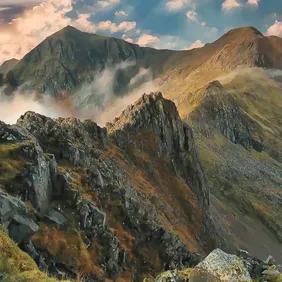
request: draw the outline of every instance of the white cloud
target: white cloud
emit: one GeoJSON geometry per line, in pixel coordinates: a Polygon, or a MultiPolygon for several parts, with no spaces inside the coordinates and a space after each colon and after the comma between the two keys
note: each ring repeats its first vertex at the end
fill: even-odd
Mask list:
{"type": "Polygon", "coordinates": [[[267,35],[271,35],[280,36],[282,35],[282,20],[281,22],[276,20],[274,24],[268,28],[267,33],[267,35]]]}
{"type": "Polygon", "coordinates": [[[189,21],[196,22],[198,21],[198,14],[194,11],[190,10],[192,11],[188,11],[186,14],[187,17],[189,21]]]}
{"type": "Polygon", "coordinates": [[[19,6],[36,5],[41,3],[45,0],[1,0],[1,6],[19,6]]]}
{"type": "Polygon", "coordinates": [[[253,6],[258,7],[259,3],[260,0],[248,0],[247,4],[253,6]]]}
{"type": "Polygon", "coordinates": [[[11,7],[0,7],[0,12],[3,11],[11,9],[11,7]]]}
{"type": "Polygon", "coordinates": [[[228,11],[232,9],[241,7],[243,5],[237,1],[239,0],[225,0],[222,5],[222,9],[228,11]]]}
{"type": "Polygon", "coordinates": [[[0,22],[0,28],[1,32],[0,41],[0,63],[8,59],[13,58],[21,59],[22,57],[47,37],[68,25],[71,25],[82,30],[90,32],[95,32],[96,26],[89,21],[90,14],[79,14],[77,19],[72,20],[64,15],[72,10],[72,0],[48,0],[40,4],[32,9],[25,12],[18,18],[14,19],[8,24],[0,22]]]}
{"type": "Polygon", "coordinates": [[[141,46],[148,47],[150,47],[158,49],[168,49],[181,50],[185,49],[185,45],[186,47],[188,42],[181,38],[176,36],[164,35],[155,36],[155,35],[145,33],[135,40],[133,40],[133,43],[135,43],[141,46]]]}
{"type": "Polygon", "coordinates": [[[127,17],[129,14],[126,12],[122,10],[118,11],[116,11],[115,14],[115,16],[120,17],[127,17]]]}
{"type": "Polygon", "coordinates": [[[126,36],[128,35],[124,34],[122,35],[122,39],[130,43],[134,43],[134,40],[131,38],[126,36]]]}
{"type": "Polygon", "coordinates": [[[196,40],[195,42],[190,45],[191,46],[185,49],[187,50],[191,50],[196,48],[200,48],[204,46],[204,43],[200,40],[196,40]]]}
{"type": "Polygon", "coordinates": [[[153,47],[156,43],[160,41],[160,39],[156,36],[155,36],[148,34],[144,34],[142,35],[141,35],[137,41],[137,44],[141,46],[149,46],[153,47]]]}
{"type": "Polygon", "coordinates": [[[111,6],[114,6],[120,3],[120,0],[101,0],[97,2],[99,6],[103,8],[107,8],[111,6]]]}
{"type": "Polygon", "coordinates": [[[165,8],[169,11],[178,11],[182,9],[183,8],[187,7],[187,6],[194,9],[196,8],[196,1],[194,0],[171,0],[166,3],[165,8]]]}
{"type": "Polygon", "coordinates": [[[98,23],[97,28],[99,30],[107,30],[111,32],[112,33],[123,32],[127,32],[132,30],[136,28],[136,22],[134,21],[131,22],[127,21],[121,22],[118,26],[117,24],[112,22],[109,20],[105,21],[103,21],[98,23]]]}
{"type": "Polygon", "coordinates": [[[222,9],[226,11],[230,11],[230,10],[242,7],[246,7],[249,6],[253,7],[258,8],[260,0],[247,0],[244,4],[240,1],[242,0],[225,0],[222,5],[222,9]]]}

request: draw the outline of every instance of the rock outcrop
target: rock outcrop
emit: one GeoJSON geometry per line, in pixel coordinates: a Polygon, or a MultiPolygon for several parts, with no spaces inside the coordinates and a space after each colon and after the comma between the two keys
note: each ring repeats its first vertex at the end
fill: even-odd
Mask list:
{"type": "Polygon", "coordinates": [[[193,190],[199,201],[203,210],[208,210],[209,202],[209,193],[202,170],[199,163],[191,128],[184,124],[180,118],[175,104],[171,101],[164,99],[161,93],[151,93],[151,95],[144,94],[135,104],[130,106],[122,113],[120,117],[116,118],[112,124],[108,124],[107,128],[110,136],[114,136],[119,147],[126,150],[126,148],[134,148],[134,150],[142,150],[142,142],[134,142],[136,135],[141,132],[151,132],[155,138],[157,155],[167,157],[175,173],[184,179],[189,187],[193,190]]]}
{"type": "Polygon", "coordinates": [[[30,217],[27,209],[24,202],[17,198],[11,196],[6,193],[0,192],[0,223],[7,231],[12,239],[17,243],[28,243],[32,235],[38,231],[38,226],[30,217]]]}
{"type": "Polygon", "coordinates": [[[199,264],[198,264],[190,274],[189,281],[194,282],[201,282],[205,281],[214,282],[221,282],[225,281],[236,282],[251,282],[252,280],[242,260],[234,255],[230,255],[225,253],[219,249],[216,249],[199,264]]]}
{"type": "Polygon", "coordinates": [[[0,125],[0,146],[2,146],[1,152],[3,156],[14,158],[16,162],[20,162],[17,155],[22,156],[27,162],[20,175],[17,176],[13,183],[6,183],[6,189],[13,193],[21,195],[23,199],[31,201],[36,209],[43,213],[48,209],[53,191],[54,182],[54,178],[56,174],[56,162],[54,156],[45,154],[35,138],[26,130],[17,126],[9,126],[2,123],[0,125]]]}

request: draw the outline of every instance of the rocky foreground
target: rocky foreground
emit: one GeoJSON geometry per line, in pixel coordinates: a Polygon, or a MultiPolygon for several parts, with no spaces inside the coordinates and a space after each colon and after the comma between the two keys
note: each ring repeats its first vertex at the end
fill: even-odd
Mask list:
{"type": "MultiPolygon", "coordinates": [[[[134,105],[130,106],[112,123],[103,128],[89,120],[82,121],[75,119],[52,119],[29,111],[19,119],[16,125],[0,124],[0,223],[3,227],[0,239],[0,249],[5,255],[0,258],[0,272],[3,281],[21,281],[10,277],[15,274],[15,268],[18,272],[27,271],[25,267],[17,267],[13,256],[19,257],[18,253],[5,250],[7,239],[5,232],[34,261],[40,270],[57,279],[76,279],[81,276],[87,281],[153,281],[155,277],[164,271],[155,281],[251,281],[251,279],[265,281],[280,281],[281,275],[272,258],[262,262],[241,251],[238,257],[226,254],[218,248],[234,254],[236,248],[226,230],[211,218],[210,209],[209,189],[199,161],[191,128],[181,121],[174,103],[163,98],[159,92],[143,96],[134,105]],[[211,252],[205,260],[202,259],[211,252]]],[[[34,276],[26,275],[22,281],[48,281],[34,276]]]]}

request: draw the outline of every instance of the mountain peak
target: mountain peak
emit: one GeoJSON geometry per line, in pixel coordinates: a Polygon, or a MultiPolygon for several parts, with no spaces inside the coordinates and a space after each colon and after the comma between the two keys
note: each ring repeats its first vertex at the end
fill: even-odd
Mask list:
{"type": "Polygon", "coordinates": [[[263,36],[263,35],[259,30],[252,26],[248,26],[244,27],[241,27],[232,29],[225,34],[227,35],[231,34],[236,35],[234,34],[238,35],[242,35],[245,34],[245,35],[249,34],[247,35],[263,36]]]}
{"type": "Polygon", "coordinates": [[[206,185],[205,180],[198,158],[195,146],[193,135],[191,128],[182,122],[175,104],[171,101],[164,98],[160,92],[155,93],[145,94],[134,104],[128,107],[114,122],[107,125],[108,132],[116,141],[119,147],[126,151],[132,149],[138,151],[145,151],[156,159],[159,158],[163,160],[166,159],[172,168],[176,175],[180,176],[193,191],[197,197],[201,207],[204,211],[208,210],[209,202],[209,191],[206,185]]]}

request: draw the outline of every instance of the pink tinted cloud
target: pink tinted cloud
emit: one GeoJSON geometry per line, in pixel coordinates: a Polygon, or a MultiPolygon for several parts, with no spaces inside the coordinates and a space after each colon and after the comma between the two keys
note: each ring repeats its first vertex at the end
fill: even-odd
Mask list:
{"type": "Polygon", "coordinates": [[[237,1],[239,0],[225,0],[222,5],[222,9],[227,11],[232,9],[241,7],[243,5],[237,1]]]}
{"type": "Polygon", "coordinates": [[[137,44],[141,46],[153,46],[158,42],[161,40],[157,37],[149,34],[144,34],[142,35],[141,35],[137,41],[137,44]]]}
{"type": "Polygon", "coordinates": [[[87,32],[95,31],[95,27],[89,20],[90,14],[80,14],[77,19],[73,20],[64,15],[72,10],[72,4],[71,0],[48,0],[36,6],[32,9],[25,12],[19,17],[12,20],[8,25],[3,22],[0,22],[1,35],[0,38],[0,63],[8,59],[13,58],[21,59],[22,57],[47,37],[68,25],[72,25],[82,30],[89,31],[87,32]]]}
{"type": "Polygon", "coordinates": [[[280,36],[282,35],[282,20],[281,22],[276,20],[274,24],[268,28],[267,33],[267,35],[271,35],[280,36]]]}

